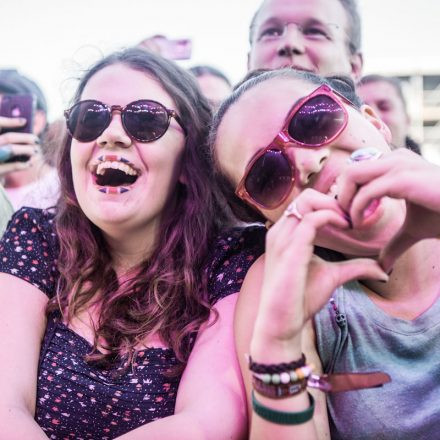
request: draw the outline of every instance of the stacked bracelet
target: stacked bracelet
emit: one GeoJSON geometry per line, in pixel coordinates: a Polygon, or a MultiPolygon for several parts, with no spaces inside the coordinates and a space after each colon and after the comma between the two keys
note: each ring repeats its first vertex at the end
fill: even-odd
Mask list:
{"type": "Polygon", "coordinates": [[[252,373],[253,388],[260,394],[270,398],[282,398],[295,395],[305,390],[307,385],[307,381],[313,370],[313,366],[304,364],[306,363],[304,353],[300,359],[289,363],[273,364],[258,364],[254,362],[249,357],[249,367],[252,373]]]}
{"type": "Polygon", "coordinates": [[[252,391],[252,405],[254,412],[262,418],[270,422],[278,424],[287,425],[295,425],[304,423],[312,419],[314,411],[314,400],[311,394],[309,392],[308,394],[310,406],[306,410],[299,412],[288,412],[276,410],[267,407],[261,404],[255,397],[255,393],[252,391]]]}

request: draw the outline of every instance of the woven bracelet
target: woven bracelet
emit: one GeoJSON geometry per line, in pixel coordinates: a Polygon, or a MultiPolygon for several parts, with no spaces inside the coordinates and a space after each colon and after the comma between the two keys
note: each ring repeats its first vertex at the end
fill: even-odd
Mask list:
{"type": "Polygon", "coordinates": [[[254,390],[252,392],[252,405],[254,412],[262,418],[268,421],[276,424],[285,425],[295,425],[302,424],[312,419],[314,411],[315,403],[312,395],[309,392],[308,394],[310,405],[306,410],[299,412],[288,412],[276,410],[267,407],[258,402],[255,396],[254,390]]]}
{"type": "Polygon", "coordinates": [[[251,356],[249,356],[249,370],[254,373],[261,374],[273,374],[280,373],[288,371],[295,370],[302,367],[306,365],[306,359],[303,353],[299,360],[293,361],[289,363],[269,364],[261,364],[257,363],[252,360],[251,356]]]}

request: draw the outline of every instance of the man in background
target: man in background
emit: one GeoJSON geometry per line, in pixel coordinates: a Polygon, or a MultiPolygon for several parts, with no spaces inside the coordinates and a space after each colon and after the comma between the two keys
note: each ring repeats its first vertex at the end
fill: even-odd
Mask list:
{"type": "Polygon", "coordinates": [[[410,124],[410,119],[407,110],[406,102],[403,93],[401,84],[398,78],[379,75],[365,75],[358,84],[357,91],[362,100],[376,111],[382,120],[390,129],[392,136],[392,143],[396,148],[405,147],[421,155],[420,146],[409,136],[410,124]]]}
{"type": "Polygon", "coordinates": [[[248,56],[248,69],[276,69],[286,67],[312,72],[323,75],[342,74],[351,76],[355,82],[360,78],[362,69],[361,36],[361,22],[356,0],[264,0],[252,19],[249,36],[250,44],[250,50],[248,56]]]}

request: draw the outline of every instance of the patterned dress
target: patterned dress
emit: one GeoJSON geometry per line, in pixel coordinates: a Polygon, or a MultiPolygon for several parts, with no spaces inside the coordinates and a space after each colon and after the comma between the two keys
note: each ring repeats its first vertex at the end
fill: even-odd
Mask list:
{"type": "MultiPolygon", "coordinates": [[[[174,351],[169,348],[148,348],[138,352],[133,366],[124,370],[124,358],[112,369],[101,369],[84,361],[84,357],[92,348],[89,342],[62,323],[56,316],[49,316],[41,350],[37,386],[36,421],[51,439],[112,439],[144,424],[173,414],[180,377],[165,374],[178,364],[174,351]]],[[[34,285],[50,298],[54,295],[59,274],[57,269],[58,241],[54,229],[54,211],[31,208],[23,208],[14,215],[0,244],[0,271],[16,276],[34,285]]],[[[211,304],[239,290],[248,269],[264,249],[264,228],[257,226],[230,230],[219,236],[209,263],[209,296],[211,304]]]]}

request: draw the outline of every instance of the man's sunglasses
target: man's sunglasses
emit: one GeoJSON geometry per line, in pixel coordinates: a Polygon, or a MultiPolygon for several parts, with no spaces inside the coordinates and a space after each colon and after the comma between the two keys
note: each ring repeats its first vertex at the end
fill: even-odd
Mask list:
{"type": "Polygon", "coordinates": [[[258,153],[247,166],[243,177],[237,186],[236,195],[242,199],[259,208],[268,209],[274,209],[280,206],[289,195],[294,185],[295,175],[295,166],[286,150],[289,146],[295,147],[314,148],[321,147],[330,143],[345,129],[348,121],[348,114],[341,100],[353,105],[349,100],[336,92],[326,85],[322,85],[309,95],[297,102],[289,112],[282,129],[270,144],[258,153]]]}
{"type": "Polygon", "coordinates": [[[85,100],[77,103],[64,113],[66,120],[68,132],[72,137],[81,142],[89,142],[98,138],[110,124],[113,112],[118,111],[121,113],[122,125],[129,136],[140,142],[151,142],[160,138],[165,134],[170,124],[171,116],[175,119],[186,134],[186,131],[182,123],[180,118],[174,110],[168,109],[158,102],[152,100],[142,99],[130,103],[123,107],[117,105],[109,106],[97,100],[85,100]]]}

